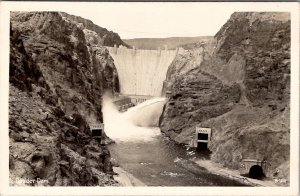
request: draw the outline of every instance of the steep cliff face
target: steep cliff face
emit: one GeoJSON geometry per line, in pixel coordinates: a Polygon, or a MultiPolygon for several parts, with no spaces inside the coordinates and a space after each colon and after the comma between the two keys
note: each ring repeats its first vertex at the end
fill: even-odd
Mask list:
{"type": "Polygon", "coordinates": [[[89,34],[85,33],[85,29],[75,21],[67,20],[58,12],[27,12],[23,13],[15,12],[11,14],[12,28],[20,32],[20,36],[23,41],[26,52],[31,56],[33,60],[40,68],[50,88],[58,97],[59,104],[68,115],[72,115],[75,112],[79,112],[80,114],[89,116],[88,121],[92,122],[102,120],[101,107],[101,98],[102,94],[105,89],[111,89],[118,92],[118,82],[117,73],[113,61],[105,47],[98,43],[89,42],[89,34]]]}
{"type": "MultiPolygon", "coordinates": [[[[10,93],[9,106],[10,116],[9,123],[10,145],[10,179],[12,185],[18,185],[17,178],[42,179],[48,180],[44,185],[56,186],[77,185],[89,186],[94,185],[112,185],[116,183],[111,178],[112,170],[109,152],[105,146],[99,144],[96,140],[92,139],[88,124],[102,122],[101,99],[104,91],[119,92],[119,84],[116,69],[108,52],[101,42],[94,42],[85,28],[75,20],[66,19],[67,14],[55,12],[11,12],[10,72],[10,93]]],[[[39,185],[36,182],[26,185],[39,185]]],[[[117,44],[118,40],[114,43],[112,38],[112,44],[117,44]]]]}
{"type": "Polygon", "coordinates": [[[123,41],[118,34],[96,25],[91,21],[78,16],[76,16],[65,13],[61,12],[63,13],[59,13],[66,19],[69,20],[74,21],[86,31],[88,31],[93,34],[96,34],[101,39],[96,39],[92,41],[98,42],[100,45],[109,46],[113,47],[115,45],[119,46],[122,45],[128,47],[130,46],[124,42],[123,41]]]}
{"type": "Polygon", "coordinates": [[[211,127],[213,132],[209,147],[212,152],[211,157],[213,161],[220,162],[225,166],[237,169],[240,161],[244,159],[251,159],[266,160],[271,164],[269,170],[265,172],[270,176],[275,175],[289,178],[289,131],[290,63],[290,17],[288,13],[234,13],[227,22],[216,35],[213,41],[182,55],[178,55],[169,68],[164,90],[170,92],[170,98],[161,117],[161,130],[178,142],[190,143],[195,132],[195,126],[206,127],[211,127]],[[276,168],[280,170],[275,172],[276,168]]]}

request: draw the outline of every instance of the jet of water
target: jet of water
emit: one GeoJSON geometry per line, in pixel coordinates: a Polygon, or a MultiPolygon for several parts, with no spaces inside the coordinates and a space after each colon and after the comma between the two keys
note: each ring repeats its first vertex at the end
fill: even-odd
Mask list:
{"type": "Polygon", "coordinates": [[[108,95],[103,95],[102,105],[103,105],[102,109],[104,124],[104,128],[106,135],[112,139],[117,142],[126,141],[136,142],[145,141],[149,141],[153,140],[156,136],[160,135],[160,130],[157,126],[159,117],[162,111],[163,106],[165,102],[165,98],[156,98],[146,101],[139,105],[129,109],[128,111],[123,113],[119,112],[115,105],[114,106],[113,99],[108,95]]]}

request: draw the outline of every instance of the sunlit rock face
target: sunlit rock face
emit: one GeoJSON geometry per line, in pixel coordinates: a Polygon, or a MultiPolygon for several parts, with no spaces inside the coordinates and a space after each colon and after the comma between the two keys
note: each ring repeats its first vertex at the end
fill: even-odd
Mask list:
{"type": "Polygon", "coordinates": [[[161,96],[163,81],[165,80],[167,71],[169,66],[173,60],[176,54],[176,50],[139,50],[129,49],[122,47],[117,49],[115,48],[108,48],[110,54],[113,58],[116,66],[119,78],[120,84],[120,91],[122,94],[133,95],[142,95],[161,96]]]}
{"type": "Polygon", "coordinates": [[[212,128],[212,137],[209,147],[212,152],[211,160],[221,163],[225,166],[237,169],[241,160],[247,159],[265,160],[272,164],[266,174],[270,176],[289,178],[289,172],[290,103],[290,18],[290,14],[281,12],[239,12],[232,15],[215,36],[211,44],[203,45],[202,49],[196,47],[182,55],[178,55],[170,66],[167,75],[164,90],[169,92],[169,98],[162,116],[160,127],[162,131],[178,142],[188,144],[194,136],[196,126],[212,128]]]}

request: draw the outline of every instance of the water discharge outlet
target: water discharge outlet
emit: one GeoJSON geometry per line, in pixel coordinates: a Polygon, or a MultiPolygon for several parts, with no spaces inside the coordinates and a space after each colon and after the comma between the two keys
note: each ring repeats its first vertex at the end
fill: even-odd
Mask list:
{"type": "Polygon", "coordinates": [[[103,106],[102,110],[103,114],[103,118],[105,126],[105,131],[106,135],[117,142],[128,141],[151,141],[155,136],[160,135],[160,131],[158,127],[158,122],[165,102],[165,98],[154,98],[146,101],[134,107],[129,108],[126,112],[121,112],[118,110],[118,106],[115,105],[112,97],[105,95],[103,98],[103,106]]]}

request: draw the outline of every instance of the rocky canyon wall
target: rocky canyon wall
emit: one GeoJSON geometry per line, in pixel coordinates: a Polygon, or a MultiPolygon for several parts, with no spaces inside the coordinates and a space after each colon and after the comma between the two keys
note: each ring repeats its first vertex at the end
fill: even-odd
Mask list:
{"type": "MultiPolygon", "coordinates": [[[[88,123],[102,123],[101,101],[105,89],[113,93],[119,91],[119,84],[116,69],[112,59],[104,44],[113,45],[122,43],[119,36],[95,25],[90,21],[63,13],[55,12],[11,12],[10,53],[10,76],[9,119],[10,185],[25,185],[17,183],[16,178],[41,179],[47,180],[43,185],[48,186],[103,186],[116,184],[112,178],[112,167],[110,161],[110,155],[105,145],[102,145],[92,138],[88,123]]],[[[38,185],[37,183],[29,184],[28,185],[38,185]]]]}
{"type": "Polygon", "coordinates": [[[176,50],[142,50],[128,49],[124,47],[116,48],[112,48],[108,48],[110,54],[114,60],[117,70],[120,82],[120,91],[122,94],[133,95],[147,95],[159,97],[162,91],[163,82],[165,79],[168,68],[175,56],[177,52],[176,50]]]}
{"type": "Polygon", "coordinates": [[[212,128],[212,136],[209,148],[212,152],[211,159],[222,164],[226,167],[237,169],[242,159],[249,159],[266,160],[269,164],[269,170],[265,171],[268,176],[289,178],[290,125],[289,127],[290,112],[290,17],[289,13],[268,13],[253,12],[249,13],[234,13],[215,36],[211,42],[196,45],[193,49],[177,56],[169,68],[163,90],[170,92],[170,97],[165,107],[160,124],[161,130],[177,142],[189,144],[194,136],[196,126],[212,128]]]}

